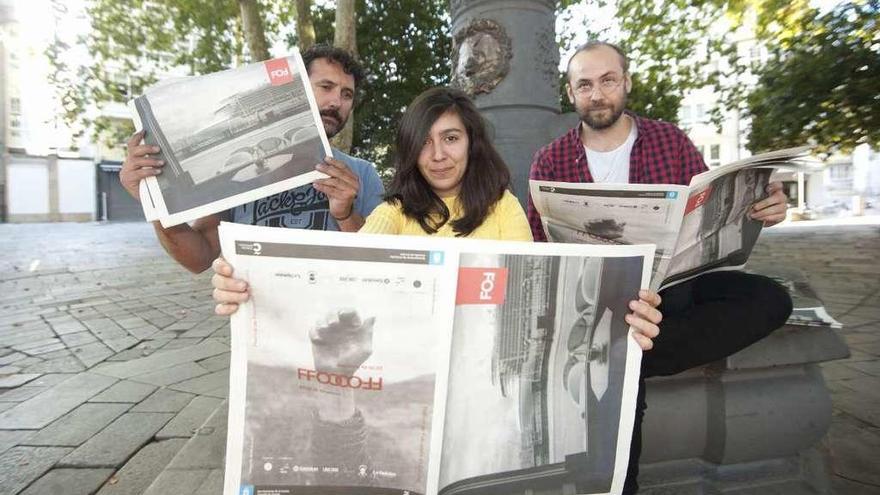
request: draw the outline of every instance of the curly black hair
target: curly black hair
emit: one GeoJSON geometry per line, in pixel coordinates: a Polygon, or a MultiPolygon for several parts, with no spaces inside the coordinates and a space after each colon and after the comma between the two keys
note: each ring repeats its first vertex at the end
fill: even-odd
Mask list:
{"type": "Polygon", "coordinates": [[[355,88],[359,88],[365,76],[363,67],[353,54],[342,48],[322,43],[314,45],[303,51],[301,55],[305,66],[308,71],[312,62],[317,59],[327,59],[342,66],[344,72],[353,76],[355,84],[355,88]]]}

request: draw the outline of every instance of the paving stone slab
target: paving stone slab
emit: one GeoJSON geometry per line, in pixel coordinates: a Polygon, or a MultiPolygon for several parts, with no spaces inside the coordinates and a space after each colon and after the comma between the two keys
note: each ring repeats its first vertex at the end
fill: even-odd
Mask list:
{"type": "Polygon", "coordinates": [[[34,430],[0,430],[0,454],[17,445],[23,444],[28,438],[34,434],[34,430]]]}
{"type": "Polygon", "coordinates": [[[51,470],[28,487],[19,495],[92,495],[113,473],[113,469],[68,469],[62,468],[51,470]]]}
{"type": "Polygon", "coordinates": [[[0,413],[0,429],[40,429],[69,412],[95,395],[104,390],[116,382],[115,378],[89,373],[81,373],[53,386],[46,389],[39,394],[22,402],[16,406],[0,413]]]}
{"type": "Polygon", "coordinates": [[[166,386],[186,381],[193,378],[209,374],[210,372],[194,362],[185,363],[161,370],[132,377],[132,380],[160,386],[166,386]]]}
{"type": "Polygon", "coordinates": [[[163,471],[149,487],[143,495],[165,495],[173,493],[176,494],[191,494],[197,491],[207,479],[212,470],[197,470],[177,471],[167,470],[163,471]]]}
{"type": "Polygon", "coordinates": [[[127,380],[122,380],[103,392],[90,399],[89,402],[114,402],[137,403],[143,400],[155,391],[157,387],[149,384],[139,383],[127,380]]]}
{"type": "Polygon", "coordinates": [[[67,356],[69,357],[60,358],[38,362],[31,365],[25,368],[25,372],[34,373],[78,373],[87,369],[75,356],[67,356]]]}
{"type": "Polygon", "coordinates": [[[199,361],[198,362],[199,365],[211,372],[218,371],[230,368],[230,354],[228,353],[216,356],[199,361]]]}
{"type": "Polygon", "coordinates": [[[215,469],[210,471],[208,475],[199,488],[193,495],[222,495],[224,487],[224,470],[220,469],[215,469]]]}
{"type": "Polygon", "coordinates": [[[169,413],[134,413],[130,412],[122,415],[100,432],[92,437],[64,458],[59,465],[71,467],[120,467],[152,437],[159,430],[174,416],[169,413]]]}
{"type": "Polygon", "coordinates": [[[0,388],[12,388],[21,386],[43,375],[40,374],[29,373],[17,373],[13,374],[0,374],[0,388]]]}
{"type": "Polygon", "coordinates": [[[46,472],[59,460],[69,453],[73,449],[61,447],[36,447],[18,446],[10,449],[0,455],[0,494],[16,494],[46,472]]]}
{"type": "Polygon", "coordinates": [[[226,443],[228,410],[226,401],[216,409],[204,424],[198,429],[196,434],[189,440],[170,464],[168,470],[223,469],[224,465],[226,443]]]}
{"type": "Polygon", "coordinates": [[[175,413],[181,411],[195,396],[194,394],[176,391],[164,388],[160,388],[149,397],[131,409],[134,412],[171,412],[175,413]]]}
{"type": "Polygon", "coordinates": [[[83,443],[103,429],[128,410],[132,406],[128,404],[103,404],[85,403],[38,432],[34,433],[27,441],[26,445],[67,446],[76,447],[83,443]]]}
{"type": "MultiPolygon", "coordinates": [[[[156,442],[149,443],[141,449],[118,471],[112,477],[100,490],[96,495],[142,495],[150,485],[154,481],[182,447],[186,443],[186,439],[175,438],[156,442]]],[[[184,493],[175,490],[168,493],[184,493]]]]}
{"type": "Polygon", "coordinates": [[[158,352],[146,357],[125,362],[105,364],[94,369],[95,373],[122,378],[128,378],[172,367],[183,363],[195,361],[230,351],[227,345],[211,340],[186,348],[158,352]]]}
{"type": "Polygon", "coordinates": [[[222,404],[223,400],[216,398],[204,396],[200,396],[195,398],[155,435],[157,439],[178,437],[189,438],[200,428],[214,411],[222,404]]]}
{"type": "Polygon", "coordinates": [[[169,386],[171,389],[202,395],[211,395],[217,397],[225,397],[229,384],[229,370],[226,369],[188,380],[169,386]]]}
{"type": "Polygon", "coordinates": [[[18,352],[11,352],[1,357],[0,358],[0,365],[9,365],[27,357],[27,354],[22,353],[18,352]]]}
{"type": "Polygon", "coordinates": [[[70,348],[92,343],[97,342],[98,339],[91,333],[87,331],[82,331],[63,335],[61,334],[59,338],[64,342],[66,346],[70,348]]]}
{"type": "Polygon", "coordinates": [[[0,394],[0,402],[11,402],[20,403],[37,395],[49,387],[26,385],[9,390],[0,394]]]}

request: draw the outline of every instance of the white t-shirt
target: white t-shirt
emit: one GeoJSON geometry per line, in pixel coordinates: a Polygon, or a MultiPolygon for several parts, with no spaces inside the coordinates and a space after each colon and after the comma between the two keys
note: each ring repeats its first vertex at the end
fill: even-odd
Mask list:
{"type": "Polygon", "coordinates": [[[628,138],[617,148],[613,150],[605,152],[594,151],[584,145],[588,163],[589,170],[594,182],[599,183],[629,183],[629,165],[631,152],[637,136],[637,127],[633,121],[628,138]]]}

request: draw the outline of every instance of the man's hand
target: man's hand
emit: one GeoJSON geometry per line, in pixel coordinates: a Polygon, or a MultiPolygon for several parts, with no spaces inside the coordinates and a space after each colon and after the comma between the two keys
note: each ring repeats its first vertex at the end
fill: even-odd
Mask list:
{"type": "Polygon", "coordinates": [[[319,323],[311,330],[309,335],[312,343],[312,349],[316,371],[332,373],[348,376],[353,376],[357,370],[372,354],[372,335],[375,316],[362,321],[356,310],[348,309],[342,309],[334,313],[328,315],[324,321],[319,323]]]}
{"type": "Polygon", "coordinates": [[[358,176],[344,163],[328,155],[324,161],[316,166],[317,170],[328,175],[328,178],[315,180],[312,187],[328,196],[330,213],[337,221],[345,221],[354,214],[354,204],[360,185],[358,176]]]}
{"type": "Polygon", "coordinates": [[[768,197],[753,204],[749,214],[750,218],[763,222],[765,227],[769,227],[778,223],[785,219],[786,215],[788,197],[782,192],[782,182],[772,182],[767,185],[766,189],[768,197]]]}
{"type": "Polygon", "coordinates": [[[239,305],[247,301],[249,297],[248,285],[245,281],[232,278],[233,268],[221,257],[217,257],[211,265],[215,272],[211,279],[214,289],[212,294],[213,298],[217,304],[215,307],[215,313],[222,316],[226,316],[235,313],[238,309],[239,305]]]}
{"type": "Polygon", "coordinates": [[[139,200],[139,184],[142,179],[160,174],[164,165],[164,161],[149,157],[160,152],[159,147],[141,144],[144,136],[144,131],[140,131],[131,136],[127,144],[127,152],[125,160],[119,173],[119,179],[121,184],[128,193],[134,198],[139,200]]]}
{"type": "Polygon", "coordinates": [[[659,335],[659,324],[662,320],[662,315],[660,311],[654,308],[659,306],[661,302],[661,297],[655,292],[648,290],[639,290],[639,301],[630,301],[629,306],[633,313],[625,315],[625,320],[634,330],[633,336],[644,352],[653,348],[653,343],[652,339],[659,335]]]}

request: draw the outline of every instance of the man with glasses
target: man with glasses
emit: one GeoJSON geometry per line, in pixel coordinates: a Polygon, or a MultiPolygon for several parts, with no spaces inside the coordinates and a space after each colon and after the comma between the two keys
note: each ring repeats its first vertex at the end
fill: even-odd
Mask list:
{"type": "MultiPolygon", "coordinates": [[[[688,184],[692,176],[707,170],[701,155],[684,132],[672,124],[640,117],[626,110],[627,97],[632,88],[626,54],[618,47],[607,42],[592,41],[580,47],[569,60],[567,94],[581,119],[579,125],[538,151],[531,166],[530,179],[569,182],[688,184]]],[[[641,450],[641,422],[646,408],[644,378],[673,374],[726,357],[750,345],[784,324],[793,305],[785,289],[768,278],[739,272],[726,271],[708,273],[662,291],[660,335],[653,339],[653,348],[643,355],[636,416],[624,494],[637,493],[638,460],[641,450]]],[[[782,183],[774,182],[767,186],[768,197],[753,204],[749,216],[769,227],[785,219],[787,198],[782,191],[782,183]]],[[[546,241],[540,216],[529,198],[528,215],[535,241],[546,241]]]]}

